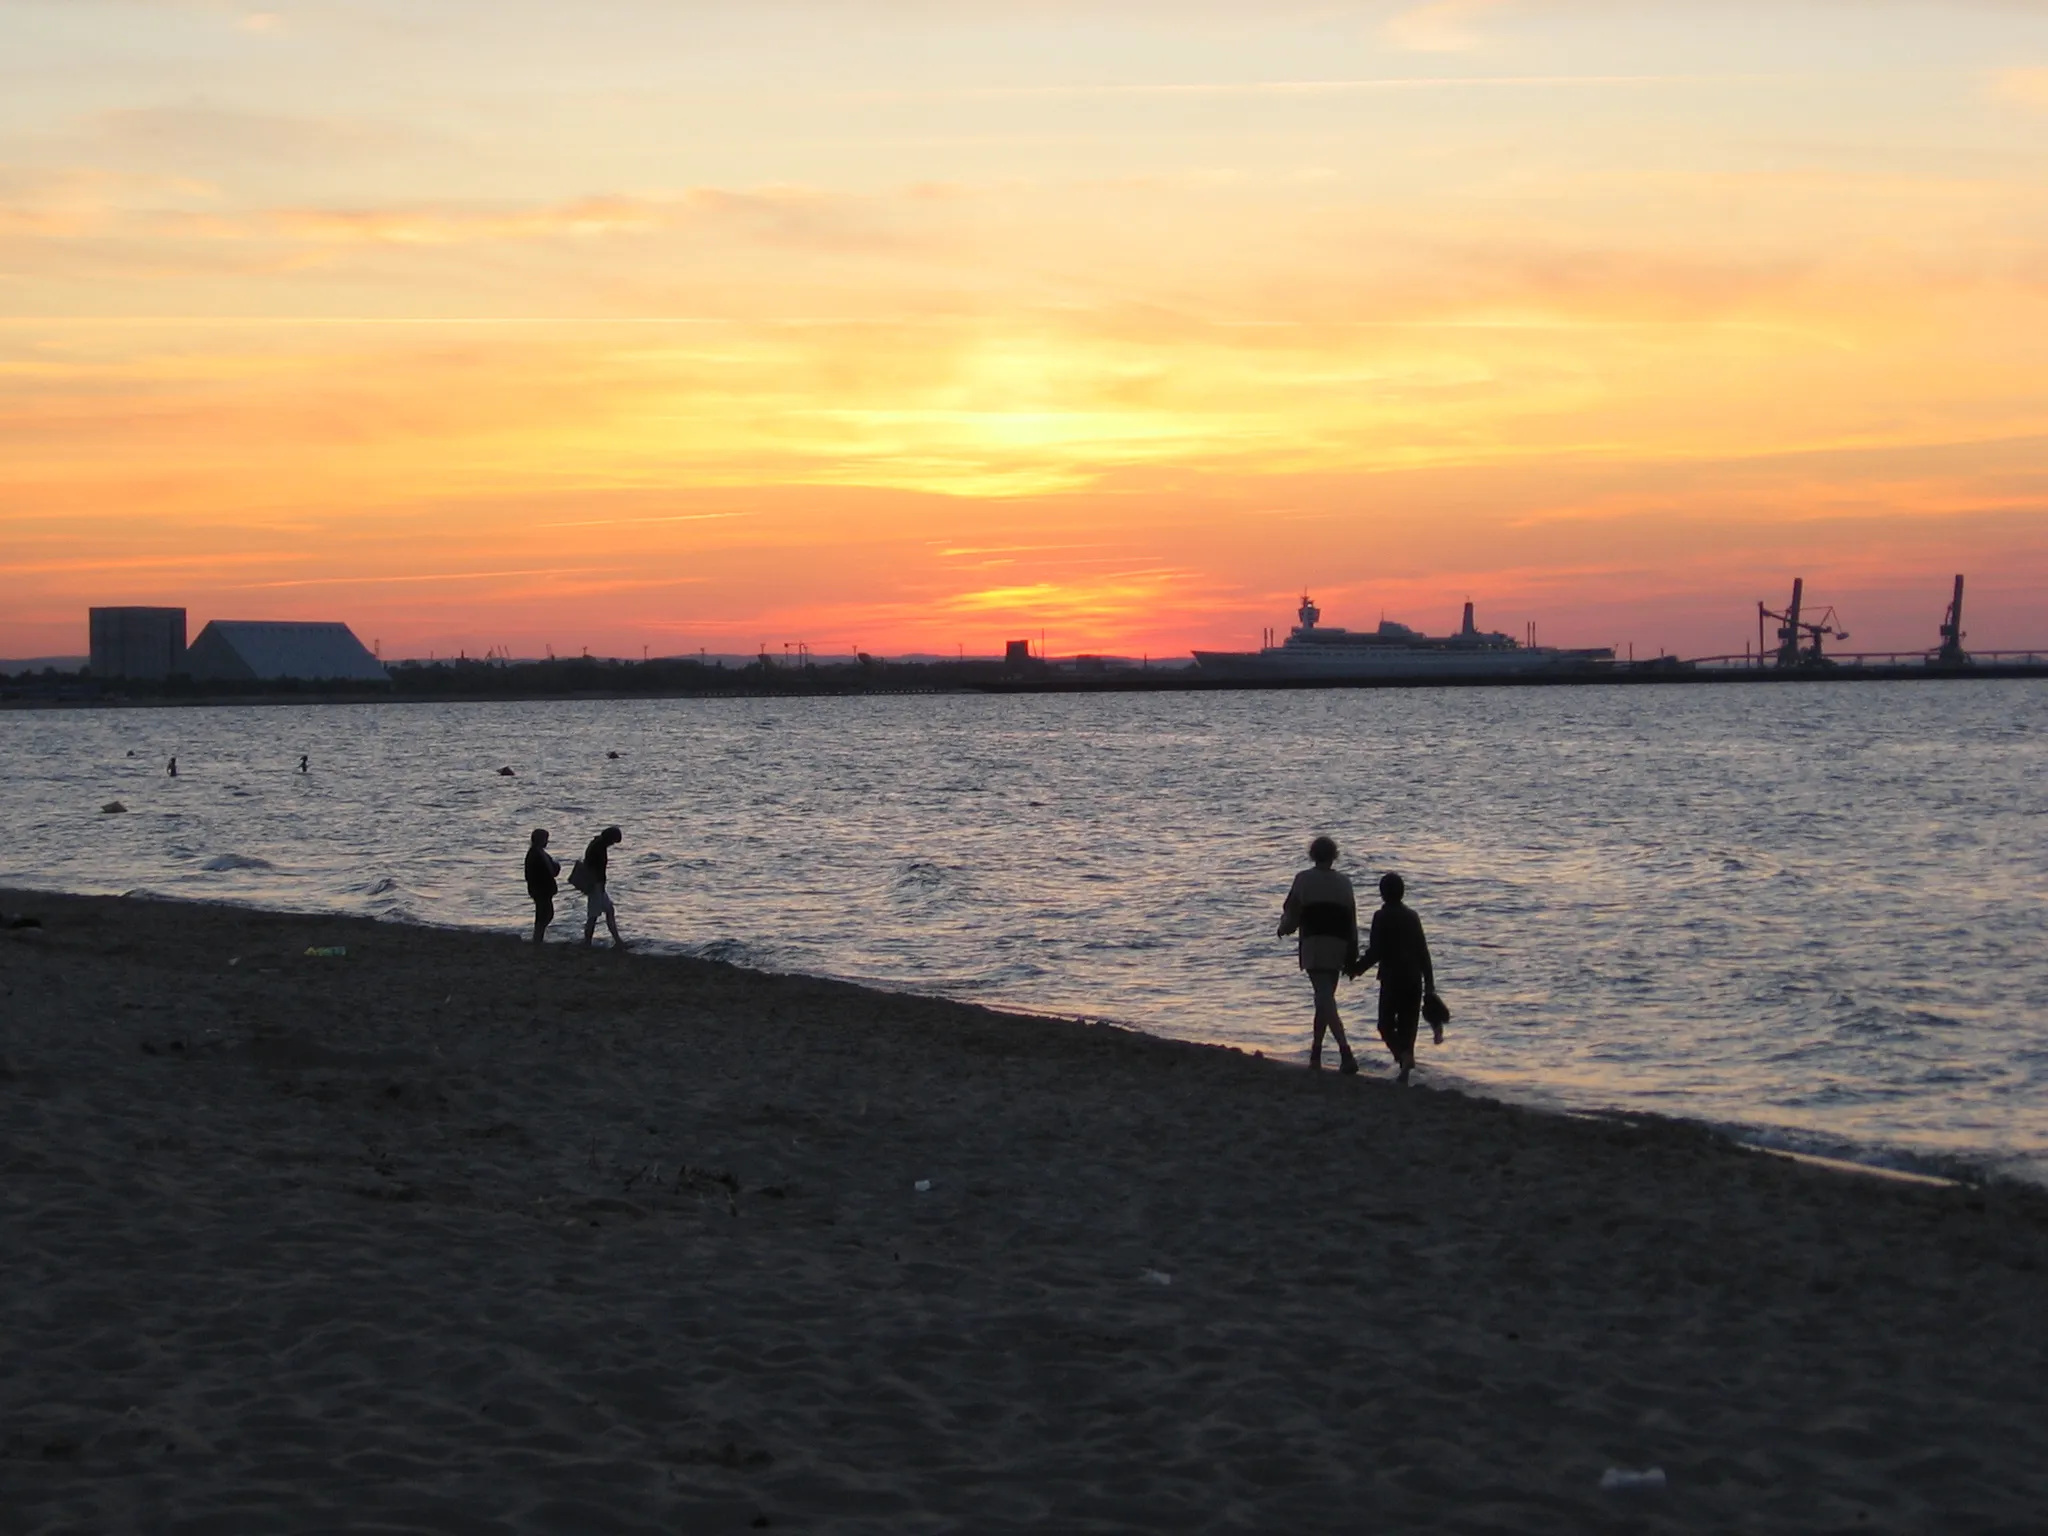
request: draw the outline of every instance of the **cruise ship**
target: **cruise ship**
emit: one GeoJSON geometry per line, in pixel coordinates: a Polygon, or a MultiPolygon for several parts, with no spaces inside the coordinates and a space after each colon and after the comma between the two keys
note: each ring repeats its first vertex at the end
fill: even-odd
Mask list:
{"type": "Polygon", "coordinates": [[[1462,627],[1456,635],[1429,637],[1401,623],[1383,620],[1372,632],[1320,626],[1320,608],[1304,593],[1298,613],[1299,622],[1282,643],[1253,652],[1194,651],[1196,666],[1201,675],[1246,680],[1304,678],[1345,679],[1467,679],[1602,669],[1614,661],[1612,648],[1564,649],[1526,644],[1504,633],[1477,630],[1472,602],[1465,603],[1462,627]]]}

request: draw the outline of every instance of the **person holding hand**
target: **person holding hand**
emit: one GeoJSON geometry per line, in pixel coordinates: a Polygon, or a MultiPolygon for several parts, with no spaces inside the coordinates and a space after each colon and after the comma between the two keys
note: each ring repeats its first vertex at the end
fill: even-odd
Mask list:
{"type": "MultiPolygon", "coordinates": [[[[1425,1001],[1436,997],[1433,963],[1419,916],[1405,904],[1405,883],[1401,875],[1389,871],[1378,883],[1384,904],[1372,916],[1366,948],[1346,971],[1355,978],[1377,963],[1380,973],[1378,1031],[1398,1065],[1400,1083],[1406,1084],[1415,1065],[1414,1050],[1425,1001]]],[[[1443,1025],[1432,1018],[1433,1042],[1442,1044],[1443,1025]]],[[[1443,1011],[1440,1006],[1426,1010],[1433,1015],[1443,1011]]]]}
{"type": "Polygon", "coordinates": [[[1311,980],[1315,1001],[1310,1069],[1320,1069],[1325,1031],[1331,1035],[1340,1053],[1340,1072],[1354,1075],[1359,1069],[1336,1005],[1336,989],[1341,971],[1358,958],[1358,932],[1354,889],[1349,878],[1333,869],[1339,853],[1336,842],[1328,836],[1317,836],[1309,846],[1311,867],[1298,873],[1285,900],[1278,933],[1281,938],[1298,932],[1298,964],[1311,980]]]}

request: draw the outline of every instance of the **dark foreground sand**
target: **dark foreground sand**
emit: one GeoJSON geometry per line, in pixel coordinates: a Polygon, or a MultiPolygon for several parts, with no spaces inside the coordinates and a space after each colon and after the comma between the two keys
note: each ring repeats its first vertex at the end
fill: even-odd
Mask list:
{"type": "Polygon", "coordinates": [[[0,936],[0,1527],[7,1531],[1157,1531],[2048,1530],[2048,1201],[2032,1191],[1913,1188],[1790,1165],[1679,1126],[1568,1120],[1454,1095],[1302,1073],[1227,1052],[673,959],[528,950],[510,939],[150,902],[0,893],[48,927],[0,936]],[[1606,1467],[1664,1468],[1663,1494],[1601,1493],[1606,1467]]]}

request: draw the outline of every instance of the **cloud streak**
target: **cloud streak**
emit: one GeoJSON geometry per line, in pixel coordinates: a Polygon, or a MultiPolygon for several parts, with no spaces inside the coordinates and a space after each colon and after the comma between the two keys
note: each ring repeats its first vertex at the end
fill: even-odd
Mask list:
{"type": "Polygon", "coordinates": [[[1486,40],[1478,25],[1485,18],[1508,8],[1513,0],[1433,0],[1426,4],[1401,12],[1389,20],[1385,27],[1386,38],[1394,47],[1407,51],[1433,53],[1468,52],[1484,46],[1486,40]]]}
{"type": "Polygon", "coordinates": [[[902,102],[1022,102],[1100,99],[1313,98],[1368,94],[1506,88],[1628,87],[1679,84],[1795,84],[1809,76],[1790,72],[1639,72],[1592,74],[1587,73],[1414,75],[1289,80],[1066,83],[1023,86],[973,86],[915,89],[883,89],[850,93],[838,99],[855,104],[902,102]]]}

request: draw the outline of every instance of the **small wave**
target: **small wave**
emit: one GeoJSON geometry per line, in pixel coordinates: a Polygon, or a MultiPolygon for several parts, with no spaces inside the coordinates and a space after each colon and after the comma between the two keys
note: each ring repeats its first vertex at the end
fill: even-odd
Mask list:
{"type": "Polygon", "coordinates": [[[384,895],[399,889],[398,881],[385,876],[367,887],[363,888],[363,894],[370,896],[384,895]]]}
{"type": "Polygon", "coordinates": [[[240,870],[251,870],[270,871],[276,869],[272,863],[262,858],[229,853],[220,855],[206,861],[200,868],[212,872],[224,872],[240,870]]]}
{"type": "Polygon", "coordinates": [[[946,885],[948,878],[946,871],[935,863],[922,860],[908,862],[898,873],[895,881],[896,889],[908,893],[936,891],[946,885]]]}
{"type": "Polygon", "coordinates": [[[1017,961],[991,967],[985,974],[973,979],[979,984],[1000,989],[1015,984],[1041,980],[1052,974],[1047,968],[1027,961],[1017,961]]]}
{"type": "Polygon", "coordinates": [[[735,939],[721,939],[695,946],[685,946],[684,952],[704,959],[742,966],[751,965],[754,960],[754,952],[745,942],[735,939]]]}
{"type": "Polygon", "coordinates": [[[1877,1142],[1861,1142],[1825,1132],[1789,1127],[1706,1121],[1708,1125],[1742,1146],[1844,1171],[1852,1171],[1936,1183],[1976,1182],[1983,1176],[1980,1164],[1967,1156],[1950,1152],[1906,1148],[1877,1142]]]}

